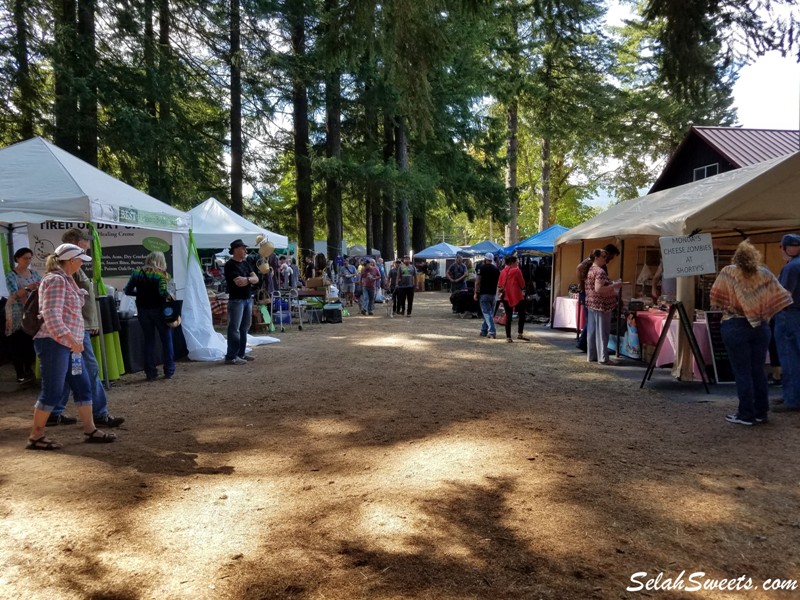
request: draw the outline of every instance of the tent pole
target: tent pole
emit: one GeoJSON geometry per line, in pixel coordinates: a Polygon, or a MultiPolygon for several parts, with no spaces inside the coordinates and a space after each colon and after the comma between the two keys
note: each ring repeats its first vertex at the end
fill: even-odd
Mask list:
{"type": "MultiPolygon", "coordinates": [[[[620,356],[620,319],[622,312],[622,288],[620,288],[618,292],[617,301],[617,321],[615,325],[616,333],[616,356],[618,360],[620,356]]],[[[625,241],[624,239],[619,242],[621,247],[620,250],[619,273],[620,279],[623,279],[624,267],[625,245],[625,241]]]]}

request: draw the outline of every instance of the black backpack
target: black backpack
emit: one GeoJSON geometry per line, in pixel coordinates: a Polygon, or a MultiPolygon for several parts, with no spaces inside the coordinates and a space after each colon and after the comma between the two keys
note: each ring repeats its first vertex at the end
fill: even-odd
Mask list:
{"type": "Polygon", "coordinates": [[[37,334],[41,326],[42,320],[39,315],[39,296],[38,289],[31,292],[24,305],[22,319],[22,330],[27,334],[32,337],[37,334]]]}

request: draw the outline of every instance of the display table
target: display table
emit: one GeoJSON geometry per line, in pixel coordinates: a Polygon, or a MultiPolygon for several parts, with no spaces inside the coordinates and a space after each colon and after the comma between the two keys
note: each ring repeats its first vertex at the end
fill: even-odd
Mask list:
{"type": "MultiPolygon", "coordinates": [[[[120,318],[120,340],[123,359],[126,373],[134,373],[144,370],[144,339],[142,330],[137,317],[125,318],[120,318]]],[[[175,360],[185,357],[188,353],[181,326],[172,329],[173,349],[175,360]]],[[[156,332],[155,355],[156,366],[161,365],[163,361],[160,337],[156,332]]]]}
{"type": "Polygon", "coordinates": [[[312,289],[301,288],[297,290],[298,298],[307,298],[312,297],[325,298],[327,292],[324,290],[320,291],[312,289]]]}
{"type": "Polygon", "coordinates": [[[578,330],[579,318],[579,304],[577,298],[565,297],[556,297],[552,322],[554,328],[578,330]]]}
{"type": "MultiPolygon", "coordinates": [[[[641,345],[656,345],[663,329],[667,314],[663,311],[637,311],[636,320],[639,340],[641,345]]],[[[679,322],[677,318],[673,318],[667,336],[655,363],[656,367],[673,364],[675,360],[675,354],[677,343],[679,322]]],[[[693,332],[706,365],[712,365],[712,357],[708,329],[704,320],[699,320],[692,323],[693,332]]],[[[700,380],[701,376],[696,362],[693,357],[693,370],[695,379],[700,380]]]]}

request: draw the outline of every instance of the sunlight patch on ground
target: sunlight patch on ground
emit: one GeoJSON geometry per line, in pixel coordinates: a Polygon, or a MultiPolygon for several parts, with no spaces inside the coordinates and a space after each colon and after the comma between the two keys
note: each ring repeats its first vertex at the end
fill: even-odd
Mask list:
{"type": "Polygon", "coordinates": [[[424,351],[430,349],[430,344],[407,335],[393,335],[375,339],[368,339],[355,342],[355,345],[369,347],[377,347],[400,348],[407,350],[424,351]]]}
{"type": "Polygon", "coordinates": [[[463,336],[444,335],[438,334],[420,334],[415,337],[419,338],[433,340],[437,341],[444,340],[450,340],[463,341],[463,336]]]}
{"type": "Polygon", "coordinates": [[[166,571],[184,564],[203,565],[204,577],[209,578],[215,569],[239,554],[257,554],[262,536],[268,533],[269,523],[274,522],[282,507],[280,491],[267,483],[239,478],[231,478],[211,485],[196,482],[171,495],[163,496],[148,506],[141,509],[142,516],[147,515],[140,520],[149,530],[141,533],[164,547],[162,568],[166,571]],[[186,523],[186,514],[192,514],[191,526],[176,527],[175,523],[186,523]],[[226,523],[225,527],[220,527],[218,523],[226,523]]]}
{"type": "Polygon", "coordinates": [[[347,420],[331,418],[313,418],[305,420],[303,427],[310,435],[343,435],[357,433],[362,431],[363,427],[347,420]]]}

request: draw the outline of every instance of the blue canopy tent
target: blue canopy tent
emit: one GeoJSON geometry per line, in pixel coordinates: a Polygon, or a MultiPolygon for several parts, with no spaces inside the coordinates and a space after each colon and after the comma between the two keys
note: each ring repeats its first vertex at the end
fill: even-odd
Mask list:
{"type": "Polygon", "coordinates": [[[460,253],[464,255],[462,250],[460,247],[449,244],[445,242],[440,243],[427,248],[414,255],[414,258],[429,260],[432,259],[453,259],[460,253]]]}
{"type": "Polygon", "coordinates": [[[548,228],[526,239],[508,247],[503,250],[504,254],[508,255],[513,253],[531,255],[546,255],[553,254],[554,250],[555,240],[569,229],[558,224],[554,224],[548,228]]]}
{"type": "Polygon", "coordinates": [[[478,254],[493,253],[502,252],[504,248],[500,245],[490,240],[485,240],[470,247],[467,249],[478,254]]]}

